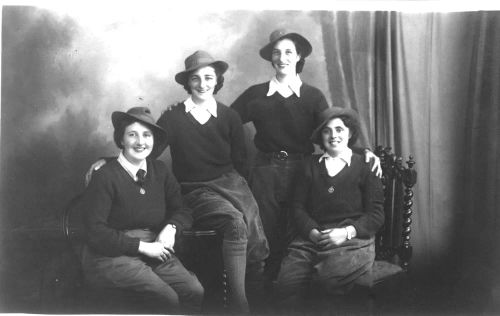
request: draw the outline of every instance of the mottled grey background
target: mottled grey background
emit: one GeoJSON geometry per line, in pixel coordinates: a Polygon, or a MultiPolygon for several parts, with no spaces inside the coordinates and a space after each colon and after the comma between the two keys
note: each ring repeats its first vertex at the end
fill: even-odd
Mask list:
{"type": "Polygon", "coordinates": [[[32,223],[59,213],[70,198],[82,190],[85,170],[100,156],[115,154],[117,150],[112,140],[111,113],[116,110],[125,110],[133,106],[144,105],[149,106],[157,118],[166,105],[186,98],[186,92],[173,79],[175,74],[184,68],[184,58],[198,49],[208,50],[214,57],[227,61],[230,67],[225,76],[225,85],[216,98],[228,105],[250,85],[268,80],[274,74],[270,64],[258,56],[259,49],[267,43],[270,32],[279,27],[284,27],[301,33],[310,40],[314,48],[312,55],[308,58],[302,79],[321,89],[329,99],[321,31],[318,14],[314,12],[294,11],[247,11],[195,12],[185,9],[165,10],[143,7],[134,12],[108,11],[53,10],[31,7],[4,7],[2,41],[2,112],[1,123],[2,203],[2,227],[6,228],[32,223]]]}

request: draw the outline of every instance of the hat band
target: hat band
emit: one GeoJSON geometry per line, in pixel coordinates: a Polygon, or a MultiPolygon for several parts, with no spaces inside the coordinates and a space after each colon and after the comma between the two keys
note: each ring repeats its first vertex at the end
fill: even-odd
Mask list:
{"type": "Polygon", "coordinates": [[[132,113],[127,113],[129,116],[142,121],[146,123],[155,125],[154,119],[147,115],[132,113]]]}
{"type": "Polygon", "coordinates": [[[198,66],[198,65],[203,64],[210,63],[214,62],[213,59],[209,58],[204,58],[203,57],[199,58],[195,59],[197,60],[191,61],[185,65],[186,69],[187,69],[198,66]]]}

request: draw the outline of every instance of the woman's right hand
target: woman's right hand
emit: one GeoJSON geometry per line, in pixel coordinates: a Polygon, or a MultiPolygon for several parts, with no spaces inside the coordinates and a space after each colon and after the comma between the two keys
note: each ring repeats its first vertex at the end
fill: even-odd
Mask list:
{"type": "Polygon", "coordinates": [[[140,241],[139,247],[138,251],[142,254],[149,257],[165,262],[172,257],[172,253],[160,242],[146,242],[140,241]]]}
{"type": "Polygon", "coordinates": [[[168,105],[167,105],[164,111],[163,112],[167,111],[171,111],[172,110],[179,104],[183,102],[184,101],[179,101],[172,104],[168,105]]]}
{"type": "Polygon", "coordinates": [[[309,237],[312,242],[316,244],[320,241],[322,234],[318,229],[315,228],[311,230],[309,234],[309,237]]]}
{"type": "Polygon", "coordinates": [[[93,172],[99,170],[102,166],[106,164],[106,161],[103,159],[101,159],[92,164],[90,168],[85,175],[85,186],[88,186],[92,177],[93,172]]]}

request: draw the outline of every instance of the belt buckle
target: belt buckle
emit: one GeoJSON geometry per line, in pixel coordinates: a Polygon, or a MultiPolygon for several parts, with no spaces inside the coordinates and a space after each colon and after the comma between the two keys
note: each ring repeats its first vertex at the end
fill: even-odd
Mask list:
{"type": "Polygon", "coordinates": [[[276,155],[276,157],[278,160],[285,161],[288,157],[289,156],[287,152],[283,150],[279,151],[276,155]]]}

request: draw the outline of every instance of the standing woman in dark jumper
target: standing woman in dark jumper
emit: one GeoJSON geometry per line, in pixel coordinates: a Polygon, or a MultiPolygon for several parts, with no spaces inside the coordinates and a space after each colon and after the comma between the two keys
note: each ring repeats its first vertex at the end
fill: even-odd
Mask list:
{"type": "Polygon", "coordinates": [[[326,110],[322,115],[322,122],[310,138],[324,150],[324,154],[313,155],[307,159],[300,173],[293,200],[292,209],[299,234],[288,247],[287,255],[282,262],[277,284],[277,292],[281,305],[287,309],[297,307],[310,288],[311,282],[315,279],[328,293],[343,293],[349,290],[357,279],[371,269],[375,258],[375,248],[374,237],[384,221],[382,181],[372,173],[369,166],[363,162],[363,157],[353,152],[350,147],[359,135],[359,123],[357,114],[354,110],[333,107],[326,110]]]}
{"type": "MultiPolygon", "coordinates": [[[[308,40],[299,34],[280,29],[271,33],[270,42],[260,50],[260,56],[270,62],[275,71],[275,75],[270,81],[250,87],[230,106],[239,113],[243,123],[253,122],[256,130],[254,141],[257,151],[255,162],[250,170],[249,183],[253,193],[259,205],[260,214],[271,252],[266,264],[266,273],[271,280],[275,278],[288,243],[293,236],[293,229],[291,224],[290,207],[296,175],[304,159],[313,153],[314,147],[309,138],[318,122],[319,113],[328,108],[328,104],[323,94],[319,89],[302,82],[299,75],[304,67],[306,57],[312,53],[312,47],[308,40]]],[[[378,158],[368,150],[365,161],[375,157],[375,164],[378,168],[377,172],[381,172],[378,158]]]]}
{"type": "Polygon", "coordinates": [[[149,109],[144,107],[135,107],[126,112],[113,112],[112,117],[115,144],[122,150],[119,157],[115,158],[94,174],[82,198],[87,239],[82,255],[82,264],[86,282],[95,287],[114,287],[148,293],[164,302],[167,308],[165,313],[200,313],[204,290],[195,275],[187,271],[175,255],[173,251],[176,233],[191,226],[192,220],[191,210],[183,206],[179,184],[163,162],[150,158],[157,156],[166,146],[166,135],[164,130],[155,124],[149,109]]]}

